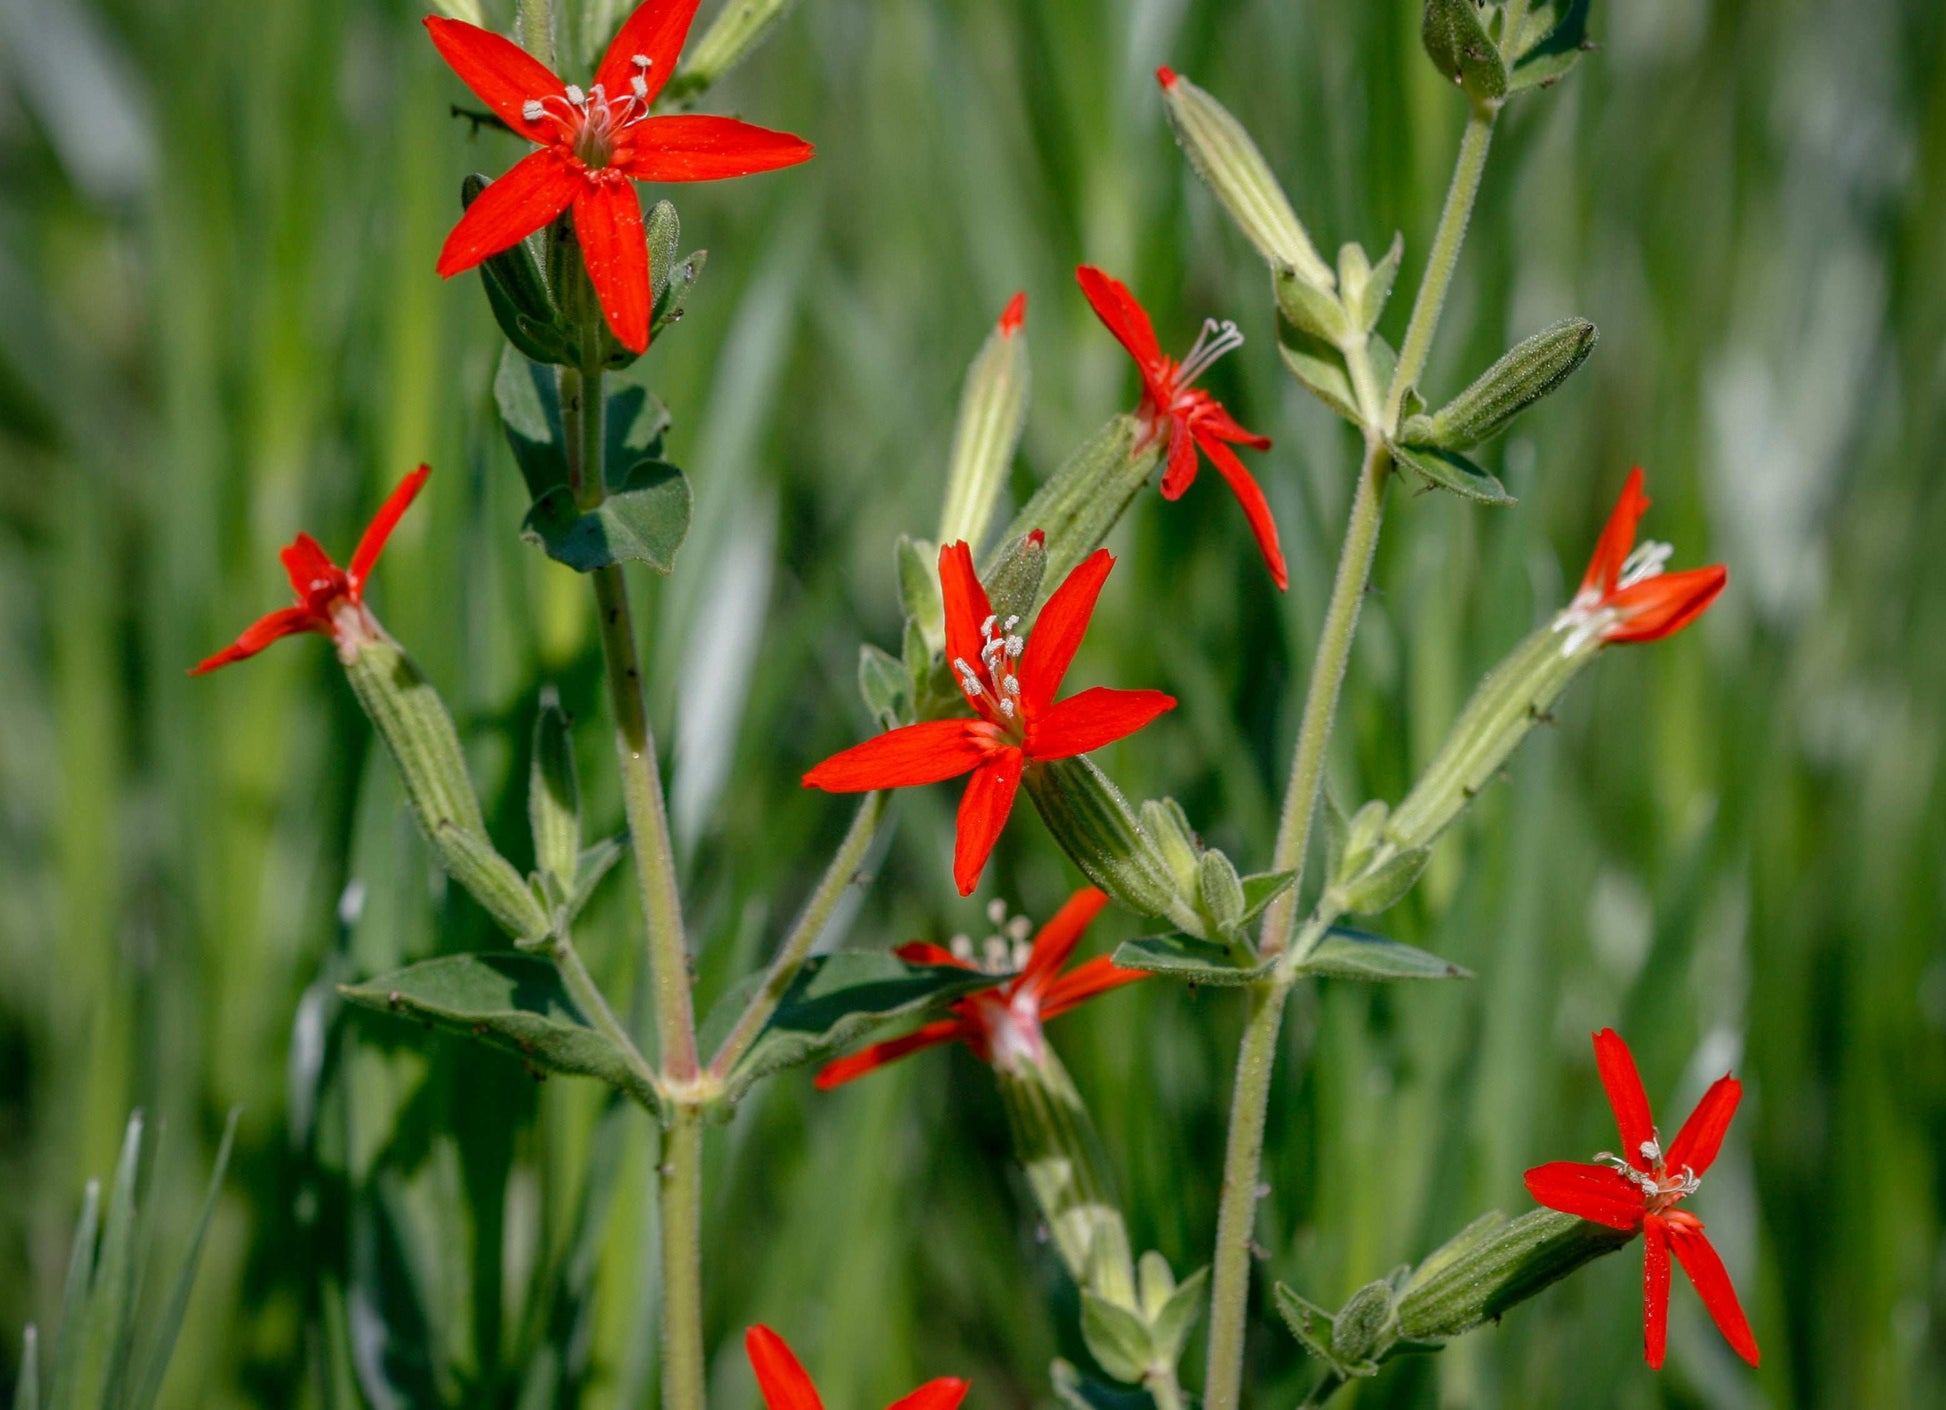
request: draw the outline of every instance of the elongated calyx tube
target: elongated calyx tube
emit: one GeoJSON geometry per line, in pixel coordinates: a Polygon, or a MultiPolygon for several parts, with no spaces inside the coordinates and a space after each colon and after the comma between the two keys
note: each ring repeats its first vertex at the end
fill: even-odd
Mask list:
{"type": "Polygon", "coordinates": [[[969,367],[959,405],[938,542],[945,544],[962,541],[978,546],[991,524],[1025,421],[1029,389],[1029,365],[1024,327],[1025,295],[1017,293],[969,367]]]}
{"type": "Polygon", "coordinates": [[[1167,917],[1189,933],[1204,938],[1205,927],[1192,895],[1184,895],[1167,855],[1137,817],[1118,788],[1085,756],[1032,765],[1025,773],[1024,786],[1051,835],[1085,876],[1116,900],[1142,915],[1167,917]]]}
{"type": "MultiPolygon", "coordinates": [[[[1161,439],[1144,440],[1138,420],[1131,414],[1116,415],[1074,453],[1032,496],[1000,538],[1007,545],[1036,530],[1042,532],[1046,554],[1042,582],[1057,585],[1102,543],[1159,463],[1164,449],[1161,439]]],[[[996,554],[981,565],[983,578],[997,566],[996,554]]]]}
{"type": "Polygon", "coordinates": [[[380,629],[340,652],[347,679],[399,771],[412,812],[448,873],[471,893],[511,937],[520,942],[545,938],[550,927],[549,917],[519,872],[492,847],[452,718],[438,694],[403,649],[380,629]]]}
{"type": "Polygon", "coordinates": [[[1189,162],[1242,231],[1272,266],[1289,269],[1316,288],[1331,291],[1336,278],[1317,250],[1263,156],[1241,123],[1216,98],[1166,67],[1158,71],[1166,114],[1189,162]]]}

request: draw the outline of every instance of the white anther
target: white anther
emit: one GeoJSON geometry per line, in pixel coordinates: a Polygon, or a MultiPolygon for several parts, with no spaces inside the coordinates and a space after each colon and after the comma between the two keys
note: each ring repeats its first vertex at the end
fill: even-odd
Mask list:
{"type": "Polygon", "coordinates": [[[1003,938],[998,936],[989,936],[985,942],[983,949],[983,968],[990,973],[1002,973],[1011,968],[1011,956],[1009,947],[1003,938]]]}
{"type": "Polygon", "coordinates": [[[1009,939],[1017,943],[1026,941],[1032,931],[1032,922],[1025,916],[1016,916],[1006,922],[1004,932],[1009,939]]]}
{"type": "Polygon", "coordinates": [[[1009,674],[1001,682],[1002,689],[1009,696],[1018,697],[1022,691],[1017,677],[1009,674]]]}
{"type": "Polygon", "coordinates": [[[645,101],[648,97],[647,79],[642,75],[638,74],[631,79],[631,88],[636,98],[645,101]]]}
{"type": "Polygon", "coordinates": [[[974,947],[970,936],[962,933],[952,936],[948,944],[949,950],[955,958],[966,964],[971,964],[974,960],[974,947]]]}
{"type": "Polygon", "coordinates": [[[1011,719],[1016,715],[1016,706],[1014,700],[1002,696],[998,701],[998,708],[1004,717],[1011,719]]]}
{"type": "Polygon", "coordinates": [[[1642,1142],[1638,1148],[1639,1152],[1643,1159],[1653,1165],[1661,1161],[1664,1156],[1658,1140],[1653,1138],[1642,1142]]]}
{"type": "Polygon", "coordinates": [[[570,103],[577,107],[583,107],[586,102],[586,94],[576,85],[568,85],[566,89],[566,95],[570,103]]]}
{"type": "Polygon", "coordinates": [[[544,104],[539,100],[527,100],[523,105],[522,112],[523,118],[527,121],[532,122],[540,120],[545,114],[544,104]]]}
{"type": "Polygon", "coordinates": [[[980,630],[983,637],[990,636],[998,619],[997,614],[989,614],[982,624],[980,630]]]}
{"type": "Polygon", "coordinates": [[[1020,656],[1024,650],[1024,638],[1018,635],[1009,635],[1005,640],[1005,650],[1008,655],[1016,658],[1020,656]]]}
{"type": "Polygon", "coordinates": [[[1015,939],[1012,944],[1011,963],[1010,968],[1016,971],[1024,970],[1031,958],[1032,947],[1025,939],[1015,939]]]}
{"type": "Polygon", "coordinates": [[[637,69],[646,70],[652,66],[652,59],[644,54],[637,53],[632,56],[631,62],[637,69]]]}
{"type": "Polygon", "coordinates": [[[1007,919],[1008,911],[1006,902],[999,898],[991,899],[984,910],[989,923],[997,927],[1003,925],[1007,919]]]}
{"type": "Polygon", "coordinates": [[[1617,590],[1630,587],[1661,574],[1666,564],[1673,555],[1673,545],[1651,540],[1638,545],[1624,561],[1617,582],[1617,590]]]}
{"type": "Polygon", "coordinates": [[[1011,614],[1005,620],[1002,629],[1008,633],[1012,633],[1021,620],[1018,614],[1011,614]]]}

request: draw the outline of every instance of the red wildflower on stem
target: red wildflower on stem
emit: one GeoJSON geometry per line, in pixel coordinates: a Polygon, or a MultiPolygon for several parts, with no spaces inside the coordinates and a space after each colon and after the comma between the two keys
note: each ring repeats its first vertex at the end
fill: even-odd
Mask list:
{"type": "Polygon", "coordinates": [[[1525,1183],[1532,1196],[1543,1205],[1614,1229],[1643,1232],[1645,1243],[1644,1286],[1645,1354],[1650,1367],[1661,1368],[1665,1354],[1671,1251],[1691,1281],[1715,1323],[1735,1351],[1752,1366],[1759,1364],[1758,1348],[1724,1265],[1705,1235],[1703,1222],[1674,1206],[1692,1194],[1715,1159],[1740,1098],[1740,1084],[1729,1074],[1712,1084],[1665,1152],[1631,1053],[1619,1035],[1607,1028],[1593,1037],[1599,1072],[1615,1115],[1623,1148],[1621,1156],[1602,1153],[1595,1163],[1554,1162],[1526,1171],[1525,1183]]]}
{"type": "Polygon", "coordinates": [[[428,478],[431,470],[423,464],[396,487],[365,530],[346,569],[335,564],[311,535],[300,533],[281,555],[297,604],[266,615],[246,629],[234,644],[200,662],[189,674],[200,675],[254,655],[281,637],[314,631],[331,637],[343,655],[383,632],[363,603],[363,586],[397,524],[428,478]]]}
{"type": "MultiPolygon", "coordinates": [[[[783,1339],[768,1327],[760,1324],[747,1329],[746,1350],[768,1410],[823,1410],[823,1403],[812,1380],[783,1339]]],[[[896,1402],[887,1410],[956,1410],[966,1394],[970,1383],[960,1379],[942,1378],[931,1381],[896,1402]]]]}
{"type": "Polygon", "coordinates": [[[1095,267],[1080,266],[1076,278],[1097,315],[1135,360],[1145,388],[1137,414],[1145,428],[1145,443],[1167,435],[1167,459],[1160,490],[1166,500],[1177,500],[1196,480],[1199,451],[1210,460],[1237,498],[1278,589],[1287,587],[1287,572],[1274,520],[1262,490],[1230,446],[1236,443],[1260,450],[1270,449],[1271,440],[1243,429],[1209,393],[1192,385],[1215,361],[1244,342],[1234,323],[1206,320],[1197,341],[1179,363],[1163,355],[1149,317],[1124,284],[1095,267]]]}
{"type": "Polygon", "coordinates": [[[1043,605],[1029,640],[1019,633],[1019,618],[998,619],[976,574],[968,545],[963,541],[942,547],[939,563],[945,614],[947,659],[977,717],[923,722],[897,728],[824,760],[803,777],[805,786],[843,793],[927,784],[971,774],[958,814],[954,874],[961,895],[971,894],[1008,816],[1026,766],[1086,753],[1138,730],[1175,705],[1175,699],[1159,691],[1092,688],[1057,703],[1055,697],[1090,620],[1100,589],[1115,560],[1101,549],[1077,566],[1043,605]]]}
{"type": "Polygon", "coordinates": [[[929,1023],[911,1034],[874,1045],[824,1066],[815,1080],[820,1090],[837,1087],[913,1052],[953,1042],[965,1042],[984,1061],[999,1064],[1039,1060],[1044,1022],[1099,994],[1146,977],[1145,972],[1118,968],[1108,956],[1097,956],[1064,973],[1060,972],[1091,922],[1109,902],[1105,893],[1089,886],[1075,893],[1028,943],[1024,918],[1007,924],[1004,903],[995,901],[988,914],[1001,929],[977,952],[968,936],[957,936],[949,949],[921,941],[901,946],[896,953],[910,961],[1017,975],[1002,986],[957,1000],[951,1006],[954,1017],[929,1023]]]}
{"type": "Polygon", "coordinates": [[[800,163],[813,155],[813,146],[794,136],[715,115],[651,115],[655,99],[671,78],[700,0],[646,0],[622,25],[586,91],[561,79],[512,41],[467,23],[436,16],[424,20],[438,50],[461,79],[511,130],[540,147],[482,192],[447,238],[437,265],[442,278],[471,268],[548,224],[572,207],[575,230],[606,320],[622,344],[639,353],[648,345],[651,304],[647,241],[633,181],[698,181],[738,177],[800,163]]]}
{"type": "Polygon", "coordinates": [[[1648,642],[1676,633],[1702,614],[1726,585],[1727,569],[1720,565],[1673,573],[1663,572],[1673,547],[1653,540],[1635,545],[1636,525],[1651,503],[1643,492],[1644,474],[1639,466],[1632,469],[1620,497],[1600,537],[1578,593],[1554,621],[1554,631],[1568,633],[1564,649],[1569,655],[1596,636],[1606,643],[1648,642]]]}

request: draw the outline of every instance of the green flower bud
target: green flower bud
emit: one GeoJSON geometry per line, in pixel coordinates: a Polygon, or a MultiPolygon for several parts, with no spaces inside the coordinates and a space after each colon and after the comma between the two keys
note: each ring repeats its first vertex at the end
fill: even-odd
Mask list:
{"type": "Polygon", "coordinates": [[[1596,326],[1586,319],[1572,318],[1557,323],[1518,344],[1450,402],[1429,417],[1413,417],[1401,428],[1400,439],[1409,444],[1424,444],[1451,450],[1463,450],[1498,435],[1514,418],[1563,384],[1587,359],[1599,338],[1596,326]]]}
{"type": "Polygon", "coordinates": [[[1029,385],[1029,369],[1024,324],[1025,296],[1017,293],[969,368],[960,400],[939,536],[941,544],[963,540],[977,547],[989,527],[1024,427],[1029,385]]]}
{"type": "Polygon", "coordinates": [[[1616,1230],[1552,1210],[1536,1210],[1509,1223],[1498,1211],[1482,1217],[1429,1257],[1411,1275],[1396,1299],[1399,1335],[1414,1342],[1440,1342],[1462,1334],[1494,1319],[1599,1256],[1619,1250],[1634,1237],[1633,1232],[1616,1230]]]}
{"type": "Polygon", "coordinates": [[[747,58],[791,8],[795,0],[728,0],[704,34],[689,47],[681,67],[666,91],[673,98],[693,98],[747,58]]]}
{"type": "Polygon", "coordinates": [[[1215,98],[1168,68],[1157,70],[1167,116],[1190,163],[1243,232],[1271,265],[1291,270],[1308,283],[1329,292],[1335,278],[1295,214],[1285,194],[1247,131],[1215,98]]]}

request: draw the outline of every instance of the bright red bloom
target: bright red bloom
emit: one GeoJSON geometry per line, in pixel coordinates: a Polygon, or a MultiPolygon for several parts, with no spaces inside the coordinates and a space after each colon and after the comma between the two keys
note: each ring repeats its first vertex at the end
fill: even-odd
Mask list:
{"type": "Polygon", "coordinates": [[[296,605],[270,613],[251,625],[232,645],[202,661],[189,674],[200,675],[252,656],[282,637],[313,631],[330,636],[342,652],[354,650],[359,643],[374,639],[382,631],[363,604],[363,587],[396,525],[419,492],[431,471],[423,464],[396,487],[365,530],[346,569],[338,567],[310,535],[301,533],[280,554],[297,601],[296,605]]]}
{"type": "Polygon", "coordinates": [[[1619,1156],[1603,1153],[1594,1164],[1555,1162],[1526,1171],[1525,1182],[1530,1194],[1542,1205],[1619,1230],[1643,1232],[1645,1240],[1644,1291],[1645,1353],[1650,1367],[1659,1369],[1664,1361],[1672,1250],[1729,1345],[1752,1366],[1759,1364],[1758,1348],[1724,1265],[1705,1235],[1702,1221],[1673,1207],[1694,1192],[1717,1155],[1741,1095],[1740,1083],[1727,1074],[1710,1087],[1665,1152],[1634,1062],[1625,1041],[1606,1028],[1594,1037],[1598,1069],[1617,1122],[1624,1152],[1619,1156]]]}
{"type": "Polygon", "coordinates": [[[1137,414],[1144,425],[1145,443],[1167,434],[1167,461],[1160,489],[1166,500],[1177,500],[1197,478],[1199,449],[1223,476],[1240,504],[1277,587],[1287,587],[1287,572],[1274,520],[1262,490],[1229,446],[1236,443],[1260,450],[1270,449],[1271,440],[1243,429],[1209,393],[1191,384],[1219,358],[1244,342],[1234,323],[1205,320],[1200,336],[1180,363],[1162,354],[1151,321],[1125,285],[1095,267],[1080,266],[1076,278],[1097,315],[1136,361],[1145,389],[1137,414]]]}
{"type": "Polygon", "coordinates": [[[1146,977],[1146,972],[1117,967],[1108,956],[1098,956],[1060,974],[1089,924],[1109,902],[1105,893],[1090,886],[1077,892],[1033,938],[1031,945],[999,934],[988,941],[987,967],[980,964],[970,943],[960,936],[951,949],[920,941],[901,946],[896,953],[914,963],[1019,971],[1006,984],[959,999],[951,1005],[954,1017],[929,1023],[909,1035],[874,1045],[824,1066],[815,1080],[819,1090],[837,1087],[913,1052],[953,1042],[966,1042],[984,1062],[1037,1061],[1042,1044],[1042,1023],[1099,994],[1146,977]]]}
{"type": "Polygon", "coordinates": [[[512,130],[540,147],[482,192],[449,235],[439,257],[438,272],[444,278],[471,268],[547,225],[572,206],[575,229],[605,318],[622,344],[639,353],[648,346],[651,305],[649,262],[642,213],[631,181],[700,181],[744,176],[806,161],[814,148],[797,137],[719,116],[651,114],[655,99],[671,78],[700,0],[647,0],[623,23],[586,91],[562,80],[512,41],[464,22],[433,16],[425,20],[437,49],[462,80],[512,130]]]}
{"type": "Polygon", "coordinates": [[[803,777],[805,786],[843,793],[926,784],[972,774],[958,811],[954,874],[961,895],[971,894],[1009,814],[1026,766],[1080,755],[1133,733],[1176,704],[1172,696],[1153,690],[1126,691],[1095,687],[1058,702],[1054,699],[1083,636],[1114,558],[1099,549],[1075,568],[1042,607],[1029,641],[1018,633],[1018,618],[998,619],[975,572],[968,544],[959,542],[941,548],[939,565],[945,613],[946,656],[977,718],[928,721],[897,728],[826,759],[803,777]]]}
{"type": "MultiPolygon", "coordinates": [[[[762,1324],[747,1329],[746,1350],[768,1410],[823,1410],[823,1403],[810,1376],[780,1336],[762,1324]]],[[[887,1410],[956,1410],[969,1389],[969,1382],[951,1377],[931,1381],[896,1402],[887,1410]]]]}
{"type": "Polygon", "coordinates": [[[1653,541],[1634,544],[1637,524],[1651,502],[1643,492],[1644,474],[1639,466],[1632,469],[1620,497],[1600,537],[1577,595],[1554,622],[1554,630],[1567,633],[1570,652],[1592,637],[1617,644],[1657,640],[1681,630],[1709,607],[1727,582],[1727,569],[1720,565],[1673,573],[1662,571],[1673,551],[1670,545],[1653,541]]]}

